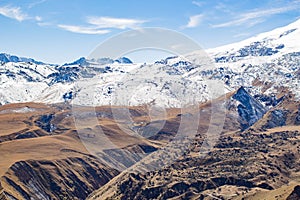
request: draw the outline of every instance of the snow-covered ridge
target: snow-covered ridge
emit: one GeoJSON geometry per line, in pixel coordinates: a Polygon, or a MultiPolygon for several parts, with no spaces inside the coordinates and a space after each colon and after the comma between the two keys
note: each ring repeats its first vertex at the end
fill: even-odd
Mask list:
{"type": "Polygon", "coordinates": [[[246,57],[262,57],[262,59],[266,59],[270,60],[275,59],[285,54],[296,52],[300,52],[299,34],[300,36],[300,19],[286,26],[278,28],[268,32],[262,33],[250,38],[243,41],[211,49],[206,51],[215,58],[217,62],[227,62],[236,61],[246,57]]]}
{"type": "Polygon", "coordinates": [[[31,58],[27,58],[21,57],[16,56],[4,53],[0,53],[0,63],[3,62],[1,63],[16,62],[14,63],[19,62],[25,62],[29,63],[40,64],[40,65],[45,64],[45,63],[38,61],[35,60],[31,58]]]}
{"type": "Polygon", "coordinates": [[[205,56],[202,52],[194,52],[184,57],[170,57],[151,64],[143,64],[133,63],[127,58],[122,58],[115,60],[108,58],[102,58],[91,60],[84,58],[60,66],[34,62],[30,59],[20,58],[1,53],[0,60],[0,104],[35,101],[34,102],[54,103],[66,101],[70,102],[84,94],[87,98],[76,102],[87,105],[105,105],[118,104],[117,97],[123,95],[131,101],[127,103],[133,105],[153,103],[169,107],[177,107],[184,101],[204,102],[210,98],[206,80],[216,80],[224,83],[224,92],[233,91],[244,85],[252,94],[275,95],[282,86],[292,91],[300,100],[300,42],[300,20],[289,25],[266,33],[263,33],[241,42],[212,49],[207,51],[209,56],[205,56]],[[264,84],[268,84],[268,88],[263,89],[264,84]],[[253,85],[254,81],[262,83],[253,85]],[[201,61],[201,64],[194,62],[201,61]]]}
{"type": "MultiPolygon", "coordinates": [[[[213,69],[205,70],[202,72],[204,76],[210,76],[214,79],[222,79],[226,85],[233,89],[237,89],[241,86],[251,87],[251,91],[255,94],[261,92],[262,86],[253,87],[253,81],[258,80],[263,83],[271,83],[271,87],[264,92],[269,95],[277,92],[279,87],[284,87],[289,88],[300,100],[300,81],[299,77],[300,63],[300,35],[300,19],[286,26],[275,29],[271,31],[259,34],[243,41],[207,50],[207,52],[215,62],[213,69]]],[[[186,56],[191,60],[197,57],[197,52],[194,52],[186,56]]]]}

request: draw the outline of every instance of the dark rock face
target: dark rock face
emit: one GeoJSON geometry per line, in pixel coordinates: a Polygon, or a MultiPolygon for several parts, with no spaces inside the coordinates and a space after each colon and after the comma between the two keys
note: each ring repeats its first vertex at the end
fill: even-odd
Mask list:
{"type": "Polygon", "coordinates": [[[49,77],[46,78],[51,80],[50,85],[52,85],[56,83],[64,83],[73,82],[79,78],[79,76],[78,74],[80,70],[78,67],[75,67],[71,68],[67,66],[64,66],[57,68],[57,72],[53,73],[49,75],[47,76],[49,77]]]}
{"type": "Polygon", "coordinates": [[[16,139],[25,139],[37,137],[36,136],[33,132],[25,132],[25,133],[17,135],[15,138],[16,139]]]}
{"type": "Polygon", "coordinates": [[[295,123],[296,125],[300,125],[300,106],[298,109],[297,115],[295,119],[295,123]]]}
{"type": "MultiPolygon", "coordinates": [[[[15,189],[17,193],[23,197],[22,199],[85,199],[93,190],[97,189],[105,184],[113,177],[119,173],[115,170],[103,166],[96,158],[85,156],[83,157],[74,157],[66,159],[51,161],[46,160],[38,161],[31,160],[18,162],[13,165],[6,174],[3,179],[4,181],[15,189]],[[11,178],[12,175],[18,177],[18,180],[11,178]]],[[[15,198],[13,194],[9,195],[15,198]]]]}
{"type": "Polygon", "coordinates": [[[270,56],[275,54],[279,52],[279,50],[284,48],[284,44],[281,44],[273,48],[274,47],[267,47],[265,43],[266,42],[253,42],[253,43],[240,49],[235,53],[233,53],[227,56],[223,56],[215,58],[215,61],[218,62],[225,62],[236,61],[242,58],[249,56],[270,56]]]}
{"type": "Polygon", "coordinates": [[[31,58],[17,57],[17,56],[1,53],[0,56],[0,62],[6,63],[9,62],[16,62],[14,63],[21,62],[33,63],[38,64],[44,64],[43,62],[37,61],[31,58]]]}
{"type": "Polygon", "coordinates": [[[273,95],[269,96],[262,94],[256,94],[258,95],[254,95],[254,98],[258,99],[260,102],[264,103],[265,106],[269,106],[273,107],[279,104],[284,98],[285,97],[282,97],[278,99],[273,95]]]}
{"type": "Polygon", "coordinates": [[[133,62],[129,59],[125,57],[121,57],[117,59],[116,58],[115,62],[126,64],[132,64],[133,62]]]}
{"type": "Polygon", "coordinates": [[[72,92],[65,93],[63,96],[64,101],[67,102],[68,102],[68,101],[73,99],[73,92],[71,91],[72,92]]]}
{"type": "Polygon", "coordinates": [[[88,63],[86,58],[82,57],[77,60],[71,63],[67,63],[62,66],[75,65],[87,65],[88,63]]]}
{"type": "Polygon", "coordinates": [[[54,117],[54,115],[52,114],[48,114],[50,115],[43,115],[36,121],[35,122],[36,124],[44,130],[48,132],[53,132],[56,128],[51,122],[54,117]]]}
{"type": "Polygon", "coordinates": [[[292,193],[288,196],[287,200],[299,200],[300,198],[300,185],[299,185],[295,187],[292,193]]]}
{"type": "Polygon", "coordinates": [[[2,187],[0,183],[0,200],[7,200],[6,196],[5,195],[2,187]]]}
{"type": "Polygon", "coordinates": [[[236,93],[233,97],[233,98],[241,103],[241,104],[238,105],[238,111],[240,118],[240,122],[243,130],[244,130],[251,126],[260,119],[262,118],[267,111],[262,104],[253,97],[242,87],[236,92],[236,93]]]}
{"type": "Polygon", "coordinates": [[[274,110],[270,112],[270,120],[268,120],[267,124],[263,127],[268,129],[272,128],[286,125],[287,113],[287,111],[283,110],[274,110]]]}

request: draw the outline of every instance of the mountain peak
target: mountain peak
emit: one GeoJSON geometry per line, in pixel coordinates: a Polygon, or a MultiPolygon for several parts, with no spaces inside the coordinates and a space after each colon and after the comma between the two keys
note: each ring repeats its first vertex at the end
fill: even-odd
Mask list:
{"type": "Polygon", "coordinates": [[[75,65],[89,65],[90,63],[94,63],[102,65],[111,64],[113,64],[115,62],[121,64],[131,64],[133,63],[130,59],[125,57],[121,57],[115,60],[114,60],[110,58],[89,59],[85,58],[86,57],[82,57],[77,60],[71,63],[67,63],[62,66],[75,65]]]}
{"type": "Polygon", "coordinates": [[[282,56],[282,55],[294,52],[299,52],[300,44],[294,41],[298,40],[300,33],[300,19],[285,26],[277,28],[267,32],[261,33],[255,36],[249,38],[245,40],[231,44],[211,49],[208,49],[209,54],[216,55],[222,62],[226,57],[227,61],[232,61],[231,57],[239,58],[253,56],[266,56],[272,59],[282,56]]]}
{"type": "Polygon", "coordinates": [[[84,65],[88,64],[87,59],[84,57],[82,57],[77,60],[71,63],[66,63],[62,66],[75,65],[84,65]]]}
{"type": "Polygon", "coordinates": [[[133,63],[129,58],[125,57],[121,57],[117,59],[114,61],[120,63],[125,64],[132,64],[133,63]]]}
{"type": "Polygon", "coordinates": [[[31,58],[18,57],[18,56],[8,54],[4,53],[0,53],[0,62],[6,63],[11,62],[17,63],[18,62],[22,62],[40,64],[45,64],[45,63],[38,61],[35,60],[31,58]]]}

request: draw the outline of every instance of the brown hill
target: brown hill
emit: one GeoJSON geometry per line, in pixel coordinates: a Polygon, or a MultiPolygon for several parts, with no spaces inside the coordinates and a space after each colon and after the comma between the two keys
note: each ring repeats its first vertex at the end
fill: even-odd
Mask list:
{"type": "MultiPolygon", "coordinates": [[[[149,124],[150,119],[146,107],[135,107],[129,108],[130,114],[133,120],[132,123],[124,122],[116,122],[113,115],[112,109],[121,109],[118,107],[100,107],[96,108],[82,107],[77,108],[80,113],[80,119],[82,124],[75,124],[73,116],[74,112],[69,105],[47,105],[32,103],[27,103],[23,104],[13,104],[0,107],[0,150],[1,154],[0,167],[1,184],[4,190],[1,189],[1,198],[5,195],[11,198],[24,199],[61,199],[65,198],[74,199],[83,199],[90,193],[103,185],[119,173],[117,170],[106,165],[100,160],[109,157],[113,163],[118,162],[118,157],[123,157],[126,162],[118,164],[122,167],[127,167],[135,163],[145,155],[158,148],[164,144],[175,135],[181,118],[181,113],[180,109],[172,109],[168,110],[164,120],[166,121],[165,125],[158,133],[147,138],[128,134],[139,128],[140,134],[145,134],[155,128],[157,123],[149,124]],[[93,145],[98,148],[101,143],[101,138],[89,136],[92,140],[89,144],[87,139],[84,146],[82,142],[85,137],[86,131],[96,133],[100,126],[106,137],[114,144],[117,149],[125,149],[129,154],[121,154],[113,149],[109,149],[105,152],[97,149],[93,152],[93,145]],[[89,124],[92,120],[94,112],[99,120],[94,124],[89,124]],[[97,153],[100,157],[94,157],[97,153]],[[85,147],[89,147],[89,152],[85,147]]],[[[163,119],[157,118],[158,122],[163,119]]]]}
{"type": "Polygon", "coordinates": [[[242,126],[236,103],[231,98],[234,92],[223,97],[196,107],[185,109],[167,109],[164,115],[150,116],[147,105],[136,107],[72,107],[66,104],[48,105],[32,103],[4,105],[0,109],[0,174],[1,178],[0,191],[0,198],[8,197],[19,199],[85,199],[89,194],[91,199],[210,199],[239,199],[243,198],[254,199],[262,193],[271,196],[284,194],[285,199],[292,191],[291,187],[283,193],[287,184],[299,184],[299,178],[299,103],[289,97],[268,112],[248,129],[241,131],[242,126]],[[121,114],[127,109],[130,117],[121,114]],[[284,124],[279,118],[284,113],[284,124]],[[126,167],[131,170],[122,172],[126,167]],[[95,190],[99,190],[90,195],[95,190]]]}
{"type": "MultiPolygon", "coordinates": [[[[89,196],[89,199],[263,199],[286,199],[292,190],[290,185],[299,184],[300,165],[300,127],[297,120],[299,113],[299,102],[294,101],[292,96],[286,97],[284,101],[268,111],[265,115],[250,127],[243,131],[240,131],[239,121],[234,103],[229,101],[225,124],[222,134],[214,148],[204,157],[199,156],[199,147],[203,141],[203,134],[198,134],[195,140],[198,144],[190,148],[188,154],[180,158],[170,166],[166,166],[159,169],[144,173],[138,170],[138,174],[131,170],[123,172],[114,178],[104,186],[89,196]],[[284,117],[278,117],[284,112],[284,117]],[[274,110],[278,110],[274,117],[274,110]]],[[[206,125],[209,122],[204,120],[206,125]]]]}

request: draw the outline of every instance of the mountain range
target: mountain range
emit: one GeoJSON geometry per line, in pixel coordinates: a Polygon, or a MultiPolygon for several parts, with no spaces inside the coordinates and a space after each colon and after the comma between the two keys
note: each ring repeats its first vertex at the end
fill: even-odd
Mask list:
{"type": "MultiPolygon", "coordinates": [[[[251,92],[255,95],[275,95],[278,88],[287,87],[299,98],[300,96],[299,91],[299,45],[296,41],[299,36],[300,19],[290,25],[267,32],[241,42],[213,49],[207,50],[207,56],[213,61],[213,67],[199,67],[197,64],[198,53],[196,52],[181,57],[175,56],[150,64],[146,64],[148,69],[169,77],[173,79],[185,78],[180,84],[183,90],[188,90],[187,85],[201,91],[192,97],[200,102],[206,101],[207,97],[203,80],[220,80],[226,85],[226,92],[235,90],[240,86],[251,87],[251,92]],[[272,83],[267,89],[263,84],[272,83]],[[253,87],[255,80],[257,86],[253,87]],[[199,93],[202,94],[200,99],[199,93]],[[193,84],[186,84],[189,82],[193,84]]],[[[21,58],[4,54],[0,54],[1,69],[0,74],[1,81],[0,94],[0,103],[3,105],[8,103],[29,102],[57,103],[66,101],[65,96],[71,92],[76,96],[76,93],[81,90],[80,86],[81,81],[93,80],[97,80],[96,96],[93,102],[85,102],[85,104],[106,105],[111,103],[114,93],[122,83],[122,77],[126,77],[133,69],[135,73],[142,73],[145,68],[144,64],[134,63],[127,58],[121,58],[114,60],[110,58],[100,58],[97,60],[89,60],[85,58],[81,58],[71,63],[67,63],[63,65],[54,65],[42,63],[29,58],[21,58]]],[[[168,107],[174,107],[178,106],[177,100],[172,97],[175,92],[171,85],[168,89],[164,88],[160,95],[162,99],[169,99],[169,102],[155,102],[168,107]]],[[[157,89],[152,87],[152,91],[142,99],[137,102],[131,102],[134,104],[148,103],[152,101],[157,89]]],[[[146,80],[154,83],[158,89],[167,83],[164,82],[158,84],[157,77],[152,77],[153,80],[146,80]]]]}
{"type": "Polygon", "coordinates": [[[127,57],[90,59],[82,57],[75,61],[61,65],[48,64],[29,58],[23,58],[0,53],[0,150],[1,154],[0,167],[0,199],[197,199],[299,199],[300,173],[300,48],[300,19],[291,24],[256,36],[241,42],[207,50],[204,61],[202,52],[192,52],[187,55],[169,57],[152,63],[134,63],[127,57]],[[174,162],[161,166],[161,162],[167,163],[169,159],[174,162]],[[108,140],[114,145],[105,148],[108,140]],[[125,111],[129,113],[130,119],[124,115],[125,111]],[[182,147],[186,152],[180,153],[182,147]],[[181,130],[183,135],[177,136],[181,130]],[[102,144],[101,148],[96,144],[102,144]]]}

